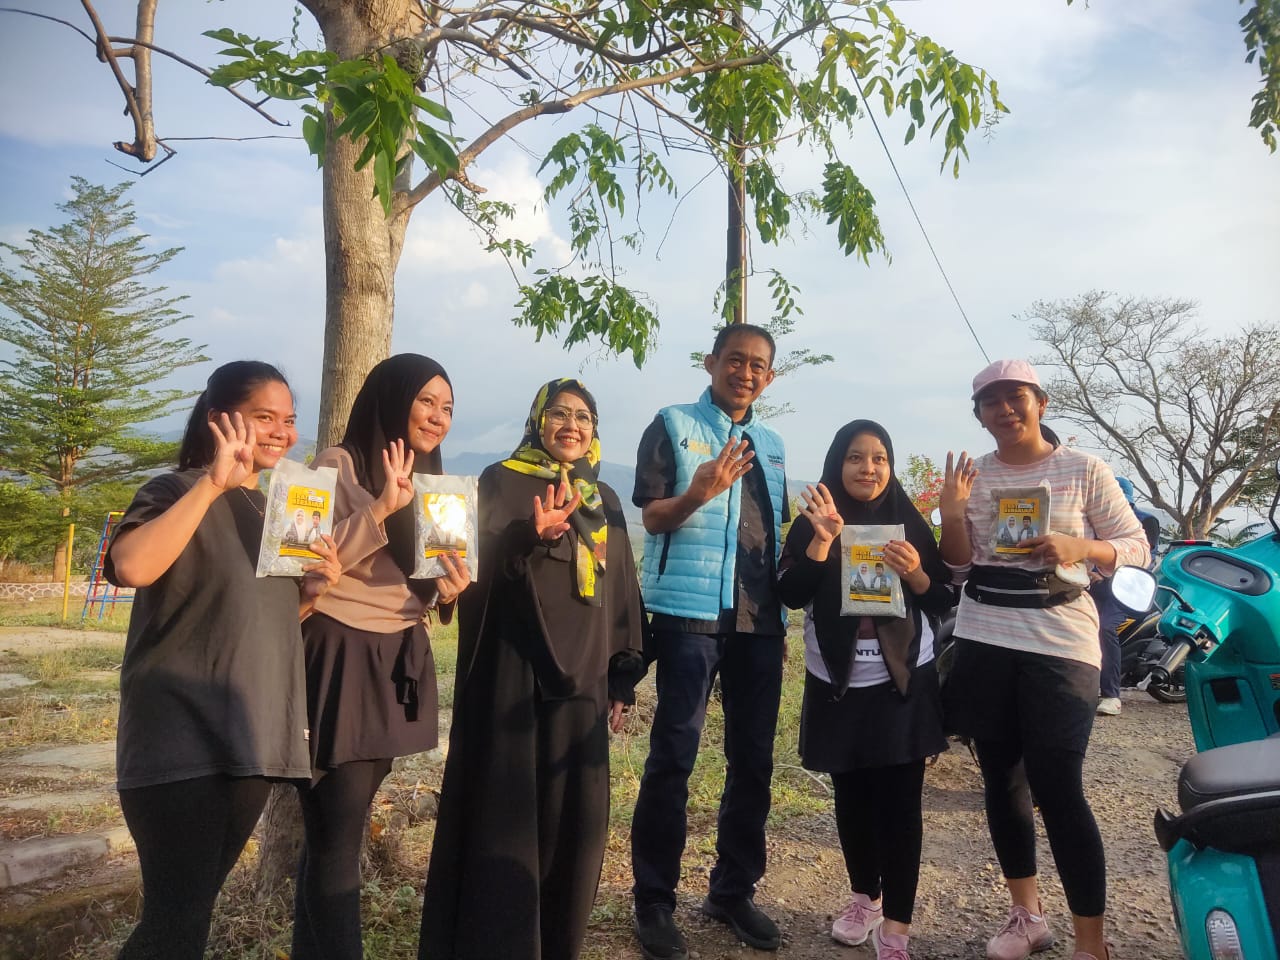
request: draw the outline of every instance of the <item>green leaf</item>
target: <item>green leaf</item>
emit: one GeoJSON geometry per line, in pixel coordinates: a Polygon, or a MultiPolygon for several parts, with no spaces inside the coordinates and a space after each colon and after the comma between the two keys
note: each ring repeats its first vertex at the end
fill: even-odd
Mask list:
{"type": "Polygon", "coordinates": [[[308,115],[303,117],[302,126],[302,133],[309,150],[317,159],[317,167],[323,166],[325,147],[325,133],[323,120],[313,115],[308,115]]]}
{"type": "Polygon", "coordinates": [[[386,214],[390,214],[395,168],[392,156],[384,152],[376,152],[374,159],[375,192],[386,214]]]}
{"type": "Polygon", "coordinates": [[[452,116],[448,109],[443,105],[421,96],[414,96],[412,99],[413,104],[421,110],[431,116],[443,122],[451,124],[453,120],[452,116]]]}

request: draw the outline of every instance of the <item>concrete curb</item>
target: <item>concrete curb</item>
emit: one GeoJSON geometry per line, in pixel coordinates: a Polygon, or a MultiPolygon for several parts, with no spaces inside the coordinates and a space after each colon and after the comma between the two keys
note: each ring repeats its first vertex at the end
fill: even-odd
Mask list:
{"type": "Polygon", "coordinates": [[[56,876],[69,869],[103,858],[109,854],[127,851],[135,848],[127,827],[121,826],[112,829],[91,833],[48,838],[40,838],[0,844],[0,889],[15,887],[56,876]]]}

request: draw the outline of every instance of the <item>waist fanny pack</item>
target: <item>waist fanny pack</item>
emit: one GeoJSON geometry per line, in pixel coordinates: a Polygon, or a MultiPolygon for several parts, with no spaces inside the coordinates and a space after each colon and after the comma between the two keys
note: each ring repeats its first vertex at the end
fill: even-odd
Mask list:
{"type": "Polygon", "coordinates": [[[1044,608],[1056,606],[1073,601],[1084,591],[1084,587],[1061,578],[1055,570],[1036,571],[980,565],[971,568],[964,590],[972,600],[989,605],[1020,608],[1044,608]]]}

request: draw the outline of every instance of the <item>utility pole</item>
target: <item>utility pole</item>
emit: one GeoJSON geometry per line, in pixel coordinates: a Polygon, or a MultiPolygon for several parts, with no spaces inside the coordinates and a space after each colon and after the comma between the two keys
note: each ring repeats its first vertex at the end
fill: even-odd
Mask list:
{"type": "MultiPolygon", "coordinates": [[[[740,124],[730,145],[726,250],[726,296],[733,305],[732,323],[747,322],[747,253],[745,177],[746,150],[744,126],[740,124]]],[[[736,6],[732,13],[732,25],[741,35],[744,26],[740,6],[736,6]]]]}

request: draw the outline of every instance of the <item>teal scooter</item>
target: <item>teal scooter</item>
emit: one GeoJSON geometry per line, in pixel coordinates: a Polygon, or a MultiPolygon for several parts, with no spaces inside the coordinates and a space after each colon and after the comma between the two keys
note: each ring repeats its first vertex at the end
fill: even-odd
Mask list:
{"type": "Polygon", "coordinates": [[[1176,543],[1163,560],[1159,583],[1146,569],[1122,567],[1113,580],[1113,592],[1122,605],[1140,615],[1162,594],[1171,598],[1161,614],[1158,631],[1171,645],[1152,671],[1154,680],[1166,682],[1184,664],[1189,717],[1198,753],[1181,768],[1178,785],[1179,813],[1159,809],[1155,816],[1155,836],[1167,855],[1173,911],[1185,960],[1280,960],[1280,581],[1280,523],[1276,522],[1280,487],[1269,509],[1272,532],[1231,550],[1200,541],[1176,543]]]}

